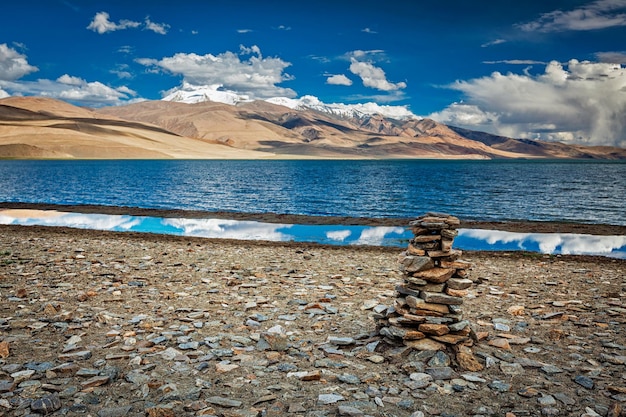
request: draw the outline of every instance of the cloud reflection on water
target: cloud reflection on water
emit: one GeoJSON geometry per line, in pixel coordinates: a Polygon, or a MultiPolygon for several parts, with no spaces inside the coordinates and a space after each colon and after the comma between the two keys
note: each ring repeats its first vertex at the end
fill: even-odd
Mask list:
{"type": "Polygon", "coordinates": [[[626,236],[602,236],[582,234],[556,233],[523,233],[478,229],[460,229],[456,243],[465,245],[466,249],[489,250],[502,250],[502,247],[515,248],[519,250],[536,251],[547,254],[588,254],[612,256],[622,258],[626,249],[626,236]]]}
{"type": "Polygon", "coordinates": [[[381,245],[386,238],[388,234],[394,234],[401,235],[405,232],[405,228],[395,227],[371,227],[363,230],[359,238],[354,244],[371,245],[381,245]]]}
{"type": "Polygon", "coordinates": [[[281,224],[263,223],[251,221],[243,221],[216,219],[187,219],[178,218],[174,219],[163,219],[162,224],[172,226],[182,231],[183,236],[191,236],[213,238],[221,238],[245,240],[257,240],[284,241],[293,240],[294,236],[280,232],[279,229],[288,229],[292,225],[281,224]]]}
{"type": "Polygon", "coordinates": [[[351,234],[352,232],[349,230],[339,230],[337,231],[332,231],[326,232],[326,237],[330,240],[334,241],[341,242],[345,241],[351,234]]]}
{"type": "MultiPolygon", "coordinates": [[[[220,219],[203,219],[161,218],[123,215],[87,214],[36,210],[0,210],[0,224],[58,226],[100,230],[143,232],[225,239],[312,242],[339,245],[365,245],[405,247],[412,235],[409,229],[398,227],[377,227],[346,225],[314,225],[280,224],[220,219]]],[[[459,234],[453,247],[465,250],[492,250],[507,251],[520,250],[550,254],[577,254],[600,255],[617,258],[626,259],[626,236],[601,236],[581,234],[553,233],[521,233],[479,229],[459,229],[459,234]]]]}
{"type": "Polygon", "coordinates": [[[9,210],[0,213],[0,224],[10,224],[33,225],[51,226],[68,227],[86,229],[127,231],[140,224],[140,219],[134,216],[122,215],[87,214],[59,212],[59,215],[54,216],[50,216],[43,214],[39,217],[11,217],[9,210]]]}

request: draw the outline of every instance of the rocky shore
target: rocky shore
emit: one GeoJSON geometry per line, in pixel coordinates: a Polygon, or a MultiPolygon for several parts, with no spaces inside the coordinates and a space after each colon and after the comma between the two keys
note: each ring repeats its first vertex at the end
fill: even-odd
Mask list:
{"type": "Polygon", "coordinates": [[[347,247],[217,240],[38,227],[0,226],[0,415],[139,416],[481,416],[621,416],[626,398],[626,261],[599,257],[551,256],[523,253],[465,253],[460,257],[473,265],[468,272],[473,282],[464,295],[463,313],[475,336],[471,349],[483,370],[467,371],[447,352],[390,348],[376,331],[375,317],[394,303],[396,286],[402,282],[398,248],[347,247]]]}

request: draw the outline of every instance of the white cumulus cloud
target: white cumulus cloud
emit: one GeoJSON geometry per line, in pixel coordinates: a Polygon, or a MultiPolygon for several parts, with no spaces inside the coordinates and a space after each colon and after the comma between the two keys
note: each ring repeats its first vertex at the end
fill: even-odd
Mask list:
{"type": "Polygon", "coordinates": [[[110,16],[107,12],[97,12],[90,24],[86,27],[89,29],[100,34],[130,28],[135,28],[139,27],[142,23],[128,20],[121,20],[117,23],[113,22],[109,20],[110,16]]]}
{"type": "Polygon", "coordinates": [[[292,64],[277,57],[263,57],[259,47],[255,45],[251,47],[241,46],[239,53],[228,51],[216,55],[210,54],[200,55],[193,53],[180,53],[157,60],[145,58],[136,61],[150,69],[158,69],[174,75],[181,75],[185,84],[198,86],[215,85],[221,85],[226,90],[232,91],[249,96],[254,99],[259,99],[278,96],[293,97],[297,94],[291,89],[277,86],[283,82],[294,78],[283,71],[292,64]]]}
{"type": "Polygon", "coordinates": [[[533,60],[523,59],[512,59],[508,60],[487,61],[483,61],[484,64],[500,64],[521,65],[529,65],[542,64],[546,64],[546,62],[533,60]]]}
{"type": "Polygon", "coordinates": [[[595,54],[596,58],[601,62],[614,63],[622,64],[626,64],[626,52],[622,51],[610,51],[606,52],[599,52],[595,54]]]}
{"type": "Polygon", "coordinates": [[[144,24],[145,24],[145,29],[148,30],[155,32],[155,33],[165,35],[171,26],[165,23],[159,23],[153,22],[148,18],[150,17],[146,17],[144,24]]]}
{"type": "Polygon", "coordinates": [[[38,68],[29,64],[26,56],[18,52],[14,49],[10,47],[5,43],[0,44],[0,80],[12,81],[20,78],[30,73],[38,71],[38,68]]]}
{"type": "Polygon", "coordinates": [[[565,68],[560,62],[550,62],[543,73],[536,75],[493,72],[490,76],[453,83],[449,88],[463,92],[467,98],[463,104],[456,103],[441,111],[428,116],[441,122],[477,130],[482,130],[510,137],[550,140],[591,145],[606,145],[626,147],[626,69],[619,64],[597,63],[586,61],[570,60],[565,68]]]}
{"type": "Polygon", "coordinates": [[[75,104],[93,107],[98,107],[106,105],[118,105],[130,102],[135,100],[136,93],[132,90],[124,86],[115,88],[106,85],[98,81],[89,82],[81,78],[64,74],[55,80],[43,79],[39,79],[36,81],[20,81],[12,82],[0,80],[0,87],[12,95],[20,95],[49,97],[63,100],[71,102],[75,104]]]}
{"type": "Polygon", "coordinates": [[[325,83],[333,85],[338,85],[351,86],[353,82],[346,75],[342,74],[337,74],[335,75],[329,75],[325,83]]]}
{"type": "Polygon", "coordinates": [[[370,62],[362,62],[352,57],[349,70],[354,74],[361,78],[364,86],[384,91],[393,91],[406,88],[406,83],[403,82],[393,83],[387,80],[386,75],[383,69],[374,65],[370,62]]]}
{"type": "Polygon", "coordinates": [[[560,10],[556,10],[543,14],[536,20],[522,24],[516,25],[524,31],[555,32],[568,31],[581,31],[602,29],[619,26],[626,26],[626,2],[623,0],[599,0],[586,4],[578,8],[566,11],[560,10]]]}
{"type": "Polygon", "coordinates": [[[154,22],[148,17],[145,18],[143,23],[135,21],[123,19],[118,22],[111,21],[109,13],[103,11],[104,12],[97,12],[93,19],[87,27],[89,29],[100,34],[132,28],[138,28],[143,26],[143,30],[149,30],[159,34],[165,35],[171,26],[164,23],[158,23],[154,22]]]}
{"type": "Polygon", "coordinates": [[[480,46],[484,48],[497,45],[504,43],[508,42],[507,41],[503,39],[495,39],[495,40],[487,42],[480,46]]]}
{"type": "Polygon", "coordinates": [[[117,105],[134,100],[137,94],[126,86],[116,87],[111,87],[97,81],[89,82],[81,78],[67,74],[63,74],[55,80],[45,79],[39,79],[35,81],[24,81],[19,79],[24,76],[39,69],[29,64],[26,56],[9,47],[5,44],[0,44],[0,98],[16,95],[31,95],[48,97],[60,99],[83,105],[96,107],[106,105],[117,105]]]}
{"type": "Polygon", "coordinates": [[[90,82],[80,78],[64,74],[55,81],[63,86],[56,94],[55,98],[59,98],[64,100],[87,105],[118,104],[132,97],[136,96],[136,92],[124,86],[116,88],[109,87],[98,81],[90,82]]]}

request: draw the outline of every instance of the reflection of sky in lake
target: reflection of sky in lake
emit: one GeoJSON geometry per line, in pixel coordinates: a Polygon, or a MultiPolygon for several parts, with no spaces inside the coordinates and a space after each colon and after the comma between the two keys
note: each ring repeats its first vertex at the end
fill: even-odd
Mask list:
{"type": "Polygon", "coordinates": [[[549,254],[578,254],[601,255],[619,258],[626,258],[626,236],[603,236],[580,234],[554,233],[521,233],[492,230],[472,229],[459,229],[459,235],[455,240],[455,246],[470,250],[520,250],[538,252],[549,254]]]}
{"type": "MultiPolygon", "coordinates": [[[[310,242],[338,245],[364,245],[405,247],[412,236],[410,230],[400,227],[372,227],[368,226],[279,224],[250,221],[241,221],[221,219],[200,219],[162,218],[122,215],[87,214],[31,210],[33,211],[0,210],[0,224],[59,226],[99,230],[143,232],[213,238],[224,238],[244,240],[256,240],[310,242]]],[[[603,236],[557,233],[521,233],[476,229],[459,229],[459,234],[455,241],[455,248],[469,250],[520,250],[553,254],[591,254],[626,259],[626,236],[603,236]]]]}

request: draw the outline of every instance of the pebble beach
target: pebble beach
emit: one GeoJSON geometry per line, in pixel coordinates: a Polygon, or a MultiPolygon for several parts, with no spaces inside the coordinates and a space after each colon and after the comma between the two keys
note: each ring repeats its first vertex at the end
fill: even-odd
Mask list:
{"type": "Polygon", "coordinates": [[[556,256],[517,252],[463,252],[461,259],[471,264],[468,274],[473,283],[463,298],[463,315],[471,324],[473,337],[467,344],[482,369],[465,370],[449,352],[389,345],[378,332],[375,317],[394,303],[397,285],[402,282],[398,248],[362,247],[333,247],[309,244],[253,242],[23,226],[0,226],[0,415],[153,416],[541,416],[621,416],[626,398],[626,260],[585,256],[556,256]]]}

